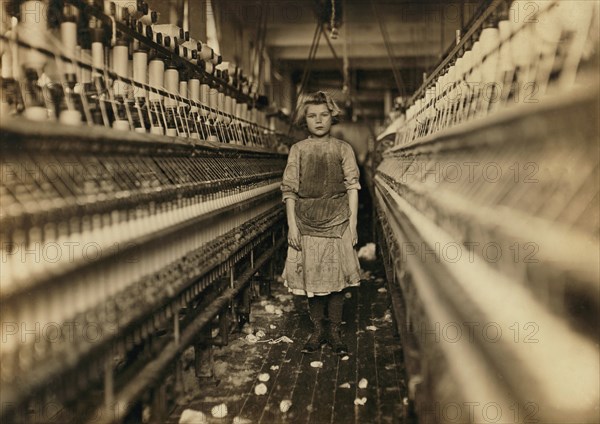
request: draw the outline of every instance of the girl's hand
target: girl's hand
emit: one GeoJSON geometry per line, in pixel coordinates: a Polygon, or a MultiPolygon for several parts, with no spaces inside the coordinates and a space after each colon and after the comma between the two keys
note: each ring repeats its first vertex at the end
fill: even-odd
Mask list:
{"type": "Polygon", "coordinates": [[[356,223],[352,223],[352,221],[349,226],[350,228],[352,243],[352,245],[353,247],[357,245],[358,239],[357,231],[357,227],[356,223]]]}
{"type": "Polygon", "coordinates": [[[301,251],[300,234],[298,229],[296,225],[290,225],[288,231],[288,245],[298,251],[301,251]]]}

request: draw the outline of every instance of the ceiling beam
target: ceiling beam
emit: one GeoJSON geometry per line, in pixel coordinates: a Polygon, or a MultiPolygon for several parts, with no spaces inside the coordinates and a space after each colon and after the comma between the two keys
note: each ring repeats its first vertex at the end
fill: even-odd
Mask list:
{"type": "MultiPolygon", "coordinates": [[[[395,57],[436,56],[441,53],[440,42],[424,42],[420,43],[400,42],[393,42],[392,47],[395,57]]],[[[348,45],[347,50],[348,58],[352,60],[356,58],[387,58],[387,51],[385,47],[382,43],[354,43],[348,45]]],[[[274,59],[285,60],[306,60],[308,56],[309,46],[290,46],[288,47],[273,47],[269,49],[271,55],[274,59]]],[[[327,45],[320,45],[315,58],[318,59],[329,59],[333,57],[332,53],[327,45]]],[[[340,57],[340,52],[336,52],[340,57]]]]}
{"type": "MultiPolygon", "coordinates": [[[[268,46],[276,47],[285,46],[310,46],[315,28],[315,22],[305,24],[289,24],[284,26],[274,25],[269,27],[266,41],[268,46]]],[[[400,43],[414,43],[439,42],[441,38],[441,26],[427,23],[417,23],[403,22],[397,25],[386,25],[390,40],[400,43]]],[[[331,41],[335,48],[341,51],[344,41],[344,34],[348,37],[347,44],[364,43],[384,43],[379,25],[375,22],[348,25],[342,31],[339,38],[331,41]]]]}
{"type": "MultiPolygon", "coordinates": [[[[401,69],[408,69],[412,68],[425,69],[435,66],[439,61],[439,55],[433,55],[429,56],[416,56],[396,57],[395,62],[396,66],[401,69]]],[[[390,70],[391,66],[387,57],[383,57],[361,58],[351,58],[349,65],[351,69],[372,70],[390,70]]],[[[342,65],[342,59],[325,58],[314,62],[312,66],[312,71],[339,70],[341,73],[342,65]]],[[[280,66],[295,69],[303,69],[306,60],[306,56],[301,59],[279,61],[280,66]]]]}

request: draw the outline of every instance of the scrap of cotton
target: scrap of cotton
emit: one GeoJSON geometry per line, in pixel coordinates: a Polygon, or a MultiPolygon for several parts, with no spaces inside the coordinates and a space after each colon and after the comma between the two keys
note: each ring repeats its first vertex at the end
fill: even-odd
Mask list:
{"type": "Polygon", "coordinates": [[[373,243],[367,243],[367,244],[361,247],[358,252],[358,257],[359,259],[363,259],[367,261],[374,261],[376,258],[375,253],[376,249],[376,245],[373,243]]]}
{"type": "Polygon", "coordinates": [[[367,401],[367,398],[365,397],[361,397],[363,398],[356,398],[354,401],[354,405],[365,405],[367,401]]]}
{"type": "Polygon", "coordinates": [[[279,370],[280,366],[279,368],[279,365],[273,365],[269,368],[273,371],[279,370]]]}
{"type": "Polygon", "coordinates": [[[276,309],[274,313],[279,316],[281,316],[283,313],[282,309],[276,309]]]}
{"type": "Polygon", "coordinates": [[[286,399],[281,401],[279,407],[280,407],[280,411],[284,413],[288,411],[291,408],[292,404],[291,400],[286,399]]]}
{"type": "Polygon", "coordinates": [[[268,303],[265,307],[265,311],[268,313],[275,313],[275,307],[273,305],[269,304],[268,303]]]}
{"type": "Polygon", "coordinates": [[[348,355],[344,355],[341,359],[342,361],[346,361],[349,360],[349,356],[348,355]]]}
{"type": "Polygon", "coordinates": [[[322,368],[323,366],[323,362],[319,361],[312,361],[310,364],[311,367],[316,368],[322,368]]]}
{"type": "Polygon", "coordinates": [[[349,299],[352,298],[352,293],[348,292],[347,292],[344,294],[345,298],[349,299]]]}
{"type": "Polygon", "coordinates": [[[264,331],[260,330],[255,333],[256,337],[260,338],[265,337],[266,333],[264,331]]]}
{"type": "Polygon", "coordinates": [[[222,404],[217,405],[212,408],[211,411],[212,416],[216,418],[223,418],[227,416],[228,410],[226,404],[222,403],[222,404]]]}
{"type": "Polygon", "coordinates": [[[343,389],[350,388],[351,388],[351,385],[347,382],[345,383],[344,383],[340,385],[339,384],[339,388],[345,388],[343,389]]]}
{"type": "Polygon", "coordinates": [[[183,412],[179,420],[179,424],[199,424],[208,423],[207,417],[203,412],[190,409],[183,410],[183,412]]]}
{"type": "Polygon", "coordinates": [[[387,289],[384,287],[382,287],[378,289],[378,292],[381,293],[387,293],[387,289]]]}
{"type": "Polygon", "coordinates": [[[277,339],[271,340],[267,343],[271,344],[276,344],[284,342],[285,343],[293,343],[293,340],[286,336],[282,336],[278,338],[277,339]]]}
{"type": "Polygon", "coordinates": [[[364,389],[367,388],[368,384],[368,380],[365,378],[363,378],[359,381],[358,386],[360,389],[364,389]]]}
{"type": "Polygon", "coordinates": [[[244,418],[237,416],[235,417],[234,418],[232,424],[252,424],[252,421],[249,419],[244,418]]]}
{"type": "Polygon", "coordinates": [[[377,283],[382,283],[386,280],[384,278],[378,277],[380,278],[376,278],[375,281],[377,283]]]}
{"type": "Polygon", "coordinates": [[[372,326],[367,326],[366,329],[370,331],[376,331],[377,329],[377,327],[375,326],[370,325],[372,326]]]}
{"type": "Polygon", "coordinates": [[[257,342],[258,340],[258,339],[255,335],[251,334],[248,334],[245,338],[245,340],[249,343],[253,344],[257,342]]]}
{"type": "Polygon", "coordinates": [[[409,399],[406,397],[403,398],[403,403],[404,405],[408,405],[409,403],[409,399]]]}
{"type": "Polygon", "coordinates": [[[270,375],[267,373],[262,373],[258,375],[258,380],[262,382],[266,382],[270,380],[270,375]]]}
{"type": "Polygon", "coordinates": [[[256,395],[265,395],[267,392],[267,387],[265,384],[261,383],[257,385],[256,384],[254,391],[256,395]]]}
{"type": "Polygon", "coordinates": [[[278,327],[276,325],[270,324],[269,327],[271,329],[275,329],[278,327]]]}

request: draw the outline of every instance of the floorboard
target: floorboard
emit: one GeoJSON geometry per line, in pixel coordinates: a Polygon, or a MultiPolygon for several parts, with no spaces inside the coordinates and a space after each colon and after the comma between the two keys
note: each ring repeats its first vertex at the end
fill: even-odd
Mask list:
{"type": "Polygon", "coordinates": [[[342,330],[350,352],[345,359],[332,353],[330,346],[325,346],[318,352],[308,355],[300,351],[312,329],[305,299],[289,295],[280,283],[272,283],[272,297],[254,302],[250,324],[255,333],[261,329],[266,334],[255,343],[249,343],[244,333],[232,334],[232,340],[229,346],[215,350],[215,378],[204,382],[186,377],[187,387],[196,385],[170,417],[169,423],[176,423],[184,409],[189,408],[206,413],[208,423],[231,423],[234,416],[242,423],[356,424],[392,424],[409,422],[404,418],[403,398],[407,395],[402,361],[402,349],[392,321],[389,295],[385,289],[384,272],[380,262],[362,264],[366,272],[362,286],[346,290],[342,330]],[[221,419],[213,418],[210,413],[212,407],[224,402],[228,407],[228,417],[221,419]],[[254,391],[261,373],[268,373],[267,394],[257,395],[254,391]],[[281,400],[291,400],[292,405],[288,412],[281,412],[280,407],[281,400]],[[282,336],[289,337],[294,343],[281,342],[269,344],[282,336]],[[368,386],[362,389],[357,386],[362,378],[368,379],[368,386]],[[322,361],[322,368],[311,367],[312,361],[322,361]],[[365,397],[365,405],[356,405],[355,400],[365,397]],[[282,315],[273,314],[273,308],[284,310],[282,315]]]}

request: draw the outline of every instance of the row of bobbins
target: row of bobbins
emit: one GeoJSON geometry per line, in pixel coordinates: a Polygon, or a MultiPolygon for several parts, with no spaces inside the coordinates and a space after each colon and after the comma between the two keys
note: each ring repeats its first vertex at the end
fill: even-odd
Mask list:
{"type": "MultiPolygon", "coordinates": [[[[45,1],[26,1],[21,3],[21,20],[13,20],[13,28],[6,33],[33,48],[6,48],[6,42],[2,52],[2,77],[7,80],[26,80],[23,113],[28,119],[45,120],[53,116],[65,124],[78,125],[83,121],[121,129],[226,141],[233,138],[236,142],[251,143],[260,142],[261,131],[255,128],[248,130],[249,123],[266,127],[267,121],[263,112],[258,110],[246,99],[240,99],[240,93],[256,99],[256,88],[243,74],[240,68],[222,62],[221,56],[208,46],[192,39],[178,27],[170,25],[151,24],[149,33],[178,55],[198,66],[198,72],[193,73],[136,40],[131,40],[122,34],[110,34],[100,21],[92,17],[89,20],[89,31],[78,38],[78,10],[71,6],[65,6],[60,27],[60,42],[52,38],[45,19],[27,19],[27,11],[41,7],[45,1]],[[59,105],[50,105],[42,81],[49,79],[59,80],[64,91],[59,105]],[[55,54],[53,58],[39,50],[50,43],[54,45],[55,54]],[[145,84],[168,93],[164,95],[145,88],[145,84]],[[236,128],[213,128],[222,125],[229,126],[235,120],[236,128]],[[202,78],[206,74],[219,75],[218,79],[202,78]],[[102,100],[92,107],[90,97],[102,100]],[[93,67],[80,66],[81,63],[88,63],[93,67]],[[130,85],[129,80],[139,83],[130,85]]],[[[2,105],[5,112],[11,112],[6,101],[2,105]]]]}
{"type": "Polygon", "coordinates": [[[589,37],[589,31],[598,8],[597,3],[584,1],[563,2],[557,1],[537,2],[536,14],[524,16],[525,2],[515,1],[501,5],[496,12],[470,40],[463,40],[472,47],[459,50],[458,54],[422,92],[406,112],[406,125],[399,130],[396,143],[401,145],[471,119],[484,116],[516,103],[535,103],[552,89],[563,91],[572,86],[575,80],[579,63],[584,57],[589,37]],[[569,47],[565,48],[565,41],[569,43],[569,47]]]}

